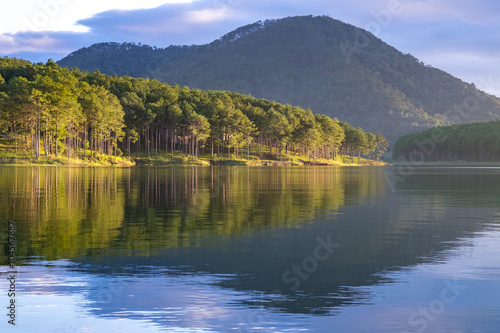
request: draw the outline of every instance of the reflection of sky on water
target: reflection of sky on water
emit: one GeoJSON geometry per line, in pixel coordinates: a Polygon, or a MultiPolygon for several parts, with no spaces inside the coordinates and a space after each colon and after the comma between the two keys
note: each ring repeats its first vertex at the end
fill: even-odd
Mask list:
{"type": "MultiPolygon", "coordinates": [[[[499,281],[500,236],[498,231],[490,230],[463,241],[462,246],[449,250],[439,263],[428,263],[420,264],[399,272],[388,272],[381,274],[394,282],[367,287],[353,287],[354,291],[363,296],[364,302],[340,306],[325,316],[288,314],[276,309],[262,308],[259,304],[264,296],[260,293],[247,292],[218,287],[222,281],[236,277],[203,273],[194,275],[157,267],[141,267],[138,274],[121,273],[112,276],[104,274],[86,274],[83,265],[67,261],[45,262],[34,262],[22,268],[18,281],[19,295],[18,299],[19,309],[17,332],[244,332],[248,331],[277,332],[418,332],[423,326],[422,316],[415,316],[411,322],[412,315],[424,308],[430,309],[447,286],[445,280],[463,286],[460,295],[456,299],[425,323],[425,332],[478,332],[495,333],[500,330],[500,320],[497,315],[500,310],[500,287],[499,281]]],[[[7,304],[7,297],[2,293],[0,300],[1,304],[7,304]]],[[[6,285],[2,278],[1,289],[5,291],[6,285]]]]}
{"type": "Polygon", "coordinates": [[[383,284],[364,289],[371,295],[370,304],[363,304],[346,307],[334,319],[322,317],[314,318],[320,328],[330,322],[342,328],[341,332],[396,332],[400,333],[421,332],[461,333],[472,332],[494,333],[500,331],[500,319],[498,315],[500,308],[500,267],[499,263],[500,253],[500,235],[497,230],[475,235],[479,238],[464,240],[463,246],[448,251],[446,260],[440,263],[428,263],[415,266],[404,272],[386,274],[396,282],[388,284],[383,284]],[[438,304],[444,289],[449,288],[449,285],[458,286],[459,294],[450,304],[445,304],[445,308],[440,308],[438,304]],[[420,313],[423,308],[430,315],[428,321],[420,313]],[[433,311],[438,314],[433,316],[433,311]]]}
{"type": "MultiPolygon", "coordinates": [[[[296,317],[284,315],[274,318],[266,314],[266,323],[260,323],[259,319],[262,312],[260,309],[249,309],[241,305],[244,301],[252,301],[252,295],[221,288],[214,285],[225,277],[202,274],[197,276],[181,274],[169,275],[169,270],[156,270],[152,267],[139,268],[143,271],[150,269],[151,273],[137,276],[109,276],[83,273],[80,266],[66,261],[35,262],[23,267],[18,281],[19,295],[18,301],[20,305],[17,329],[23,332],[156,332],[165,330],[175,332],[219,332],[222,326],[226,329],[236,329],[240,326],[269,328],[276,327],[281,331],[296,330],[299,324],[296,317]]],[[[1,297],[2,304],[7,301],[7,297],[1,297]]]]}

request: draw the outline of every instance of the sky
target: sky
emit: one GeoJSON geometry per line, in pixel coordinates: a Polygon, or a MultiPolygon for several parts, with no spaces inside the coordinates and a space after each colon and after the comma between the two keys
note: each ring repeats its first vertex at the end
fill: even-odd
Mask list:
{"type": "Polygon", "coordinates": [[[326,15],[367,30],[404,53],[409,53],[425,63],[445,71],[492,94],[500,96],[500,1],[494,0],[238,0],[58,0],[24,0],[20,1],[2,1],[0,8],[2,15],[0,22],[0,56],[15,56],[35,62],[45,62],[49,58],[59,60],[73,51],[100,42],[134,42],[160,47],[208,43],[241,26],[261,20],[301,15],[326,15]]]}

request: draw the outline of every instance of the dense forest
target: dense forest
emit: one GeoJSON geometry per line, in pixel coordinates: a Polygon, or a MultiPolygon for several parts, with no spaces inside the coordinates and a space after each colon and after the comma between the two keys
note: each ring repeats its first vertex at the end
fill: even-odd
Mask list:
{"type": "Polygon", "coordinates": [[[320,17],[304,16],[258,22],[237,29],[207,45],[191,46],[172,46],[163,49],[128,43],[100,43],[74,52],[58,62],[61,66],[76,67],[91,72],[96,69],[109,75],[127,75],[154,79],[171,84],[187,85],[192,88],[211,90],[227,90],[294,105],[346,121],[354,126],[359,126],[368,131],[383,133],[392,144],[402,135],[438,126],[500,119],[500,100],[479,90],[472,84],[465,83],[443,71],[425,64],[409,54],[403,54],[367,31],[325,16],[320,17]]]}
{"type": "Polygon", "coordinates": [[[411,134],[404,136],[397,141],[394,147],[393,152],[394,159],[409,161],[450,161],[485,162],[500,161],[500,121],[492,121],[485,123],[474,123],[441,127],[431,129],[411,134]]]}
{"type": "Polygon", "coordinates": [[[376,135],[324,115],[314,115],[310,109],[304,109],[226,91],[204,91],[176,85],[172,86],[158,81],[140,78],[109,76],[96,71],[90,73],[58,66],[55,62],[49,60],[46,64],[34,64],[20,59],[0,58],[0,131],[15,140],[15,147],[30,152],[37,160],[41,154],[58,156],[63,154],[70,158],[85,158],[89,154],[126,155],[130,156],[132,151],[146,151],[148,156],[181,151],[196,158],[201,154],[237,157],[243,152],[248,159],[250,154],[262,156],[263,152],[275,154],[277,159],[284,153],[294,152],[307,156],[330,158],[335,157],[339,151],[344,155],[380,157],[387,147],[387,142],[381,134],[376,135]]]}

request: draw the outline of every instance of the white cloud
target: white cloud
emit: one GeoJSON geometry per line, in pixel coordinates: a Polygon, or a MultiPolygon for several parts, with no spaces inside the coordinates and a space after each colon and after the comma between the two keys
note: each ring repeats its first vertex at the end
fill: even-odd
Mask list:
{"type": "Polygon", "coordinates": [[[14,38],[10,36],[0,35],[0,50],[2,50],[7,54],[13,53],[17,51],[15,38],[14,38]]]}
{"type": "Polygon", "coordinates": [[[84,32],[89,29],[75,23],[78,21],[93,16],[99,13],[113,9],[128,10],[154,8],[167,3],[189,3],[194,0],[143,0],[139,1],[133,0],[38,0],[24,0],[20,1],[1,2],[0,7],[0,12],[5,13],[0,21],[0,33],[16,33],[22,31],[63,31],[84,32]]]}
{"type": "Polygon", "coordinates": [[[200,10],[190,11],[186,13],[185,18],[186,23],[193,23],[197,24],[204,23],[210,23],[222,20],[225,17],[230,16],[232,11],[227,7],[221,7],[217,9],[206,9],[200,10]]]}

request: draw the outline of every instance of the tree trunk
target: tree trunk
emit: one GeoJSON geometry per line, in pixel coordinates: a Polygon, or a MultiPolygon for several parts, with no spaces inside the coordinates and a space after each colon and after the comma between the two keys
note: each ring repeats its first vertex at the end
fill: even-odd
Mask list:
{"type": "Polygon", "coordinates": [[[196,159],[200,158],[199,157],[199,142],[200,141],[196,140],[196,159]]]}
{"type": "Polygon", "coordinates": [[[58,131],[59,133],[58,129],[58,125],[56,122],[56,128],[55,143],[55,154],[57,158],[58,156],[58,131]]]}
{"type": "Polygon", "coordinates": [[[156,128],[156,146],[155,153],[157,156],[159,148],[160,144],[160,129],[159,124],[156,128]]]}
{"type": "Polygon", "coordinates": [[[44,134],[44,149],[45,157],[48,158],[48,153],[47,142],[48,138],[47,135],[47,131],[45,131],[44,134]]]}
{"type": "Polygon", "coordinates": [[[68,159],[71,158],[71,124],[68,124],[68,136],[67,140],[68,142],[67,141],[68,151],[68,159]]]}
{"type": "Polygon", "coordinates": [[[168,127],[169,126],[165,127],[165,153],[168,154],[168,142],[169,134],[168,127]]]}
{"type": "Polygon", "coordinates": [[[172,127],[171,134],[171,139],[170,137],[171,143],[171,155],[173,158],[174,154],[175,144],[174,140],[175,138],[174,130],[172,127]]]}
{"type": "Polygon", "coordinates": [[[138,157],[140,142],[140,136],[139,134],[138,140],[136,142],[136,157],[138,157]]]}
{"type": "Polygon", "coordinates": [[[16,125],[14,121],[13,126],[14,129],[13,133],[14,131],[15,145],[15,151],[17,154],[18,150],[17,135],[16,130],[16,125]]]}
{"type": "Polygon", "coordinates": [[[40,121],[38,120],[36,124],[36,144],[35,151],[36,159],[38,160],[40,156],[40,150],[39,152],[40,144],[40,121]]]}
{"type": "Polygon", "coordinates": [[[127,136],[127,146],[128,156],[129,160],[131,156],[130,153],[131,155],[130,149],[131,151],[131,140],[129,136],[127,136]]]}

